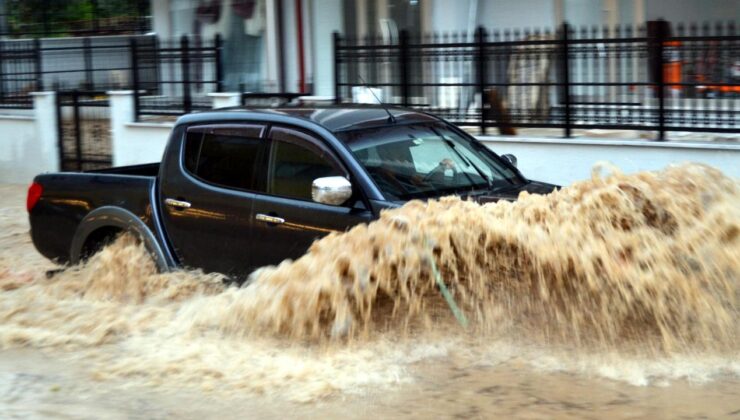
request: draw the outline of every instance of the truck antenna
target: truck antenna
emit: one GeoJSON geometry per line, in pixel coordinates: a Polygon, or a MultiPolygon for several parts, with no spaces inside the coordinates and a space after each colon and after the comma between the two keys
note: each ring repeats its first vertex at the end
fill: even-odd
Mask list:
{"type": "Polygon", "coordinates": [[[382,102],[379,98],[373,91],[372,89],[362,77],[358,72],[357,76],[360,80],[365,88],[370,92],[388,115],[389,117],[389,121],[392,123],[396,123],[396,119],[393,115],[388,109],[385,103],[382,102]]]}

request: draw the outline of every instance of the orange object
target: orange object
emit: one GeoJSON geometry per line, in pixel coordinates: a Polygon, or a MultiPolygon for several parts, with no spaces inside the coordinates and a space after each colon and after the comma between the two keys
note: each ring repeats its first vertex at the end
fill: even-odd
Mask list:
{"type": "Polygon", "coordinates": [[[682,76],[681,69],[681,65],[682,63],[679,51],[681,44],[679,41],[670,41],[664,43],[664,59],[663,70],[664,82],[670,89],[677,90],[682,90],[682,86],[680,86],[682,76]]]}

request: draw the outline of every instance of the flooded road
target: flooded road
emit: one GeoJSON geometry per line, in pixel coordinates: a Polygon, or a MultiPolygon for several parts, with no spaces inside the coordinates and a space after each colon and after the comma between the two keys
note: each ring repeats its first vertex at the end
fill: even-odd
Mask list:
{"type": "Polygon", "coordinates": [[[173,387],[154,387],[122,381],[99,381],[91,377],[84,361],[68,362],[75,359],[74,355],[52,355],[36,350],[15,350],[0,353],[0,410],[5,418],[96,419],[220,418],[239,417],[264,418],[308,417],[314,418],[490,418],[494,416],[535,419],[544,418],[735,418],[739,415],[740,383],[730,378],[720,379],[704,384],[679,381],[657,386],[635,386],[619,382],[562,372],[548,372],[532,368],[526,361],[515,357],[495,366],[478,366],[452,359],[430,360],[408,366],[409,383],[364,391],[362,395],[336,396],[303,403],[288,400],[275,395],[253,394],[233,395],[173,387]]]}
{"type": "MultiPolygon", "coordinates": [[[[259,332],[243,331],[239,323],[254,315],[236,304],[260,298],[208,283],[215,279],[196,273],[178,273],[163,278],[151,273],[135,247],[124,244],[77,271],[66,273],[56,280],[45,280],[43,273],[53,266],[35,252],[29,238],[24,202],[25,186],[0,186],[0,319],[0,412],[3,418],[179,418],[253,417],[374,418],[489,418],[493,416],[524,418],[737,418],[740,414],[740,359],[733,325],[737,325],[737,270],[730,255],[728,320],[705,319],[711,340],[724,340],[718,326],[730,325],[729,338],[715,351],[706,351],[704,338],[681,328],[671,333],[672,344],[696,338],[703,345],[692,351],[642,354],[549,344],[510,331],[523,325],[506,325],[483,334],[463,333],[451,317],[438,317],[434,312],[446,309],[435,301],[426,301],[423,311],[434,314],[435,329],[413,328],[401,330],[373,327],[372,333],[341,342],[315,342],[305,321],[300,319],[301,329],[279,335],[263,333],[276,325],[275,317],[263,319],[259,332]],[[246,311],[234,318],[236,309],[246,311]]],[[[404,318],[410,324],[430,321],[404,318]]]]}

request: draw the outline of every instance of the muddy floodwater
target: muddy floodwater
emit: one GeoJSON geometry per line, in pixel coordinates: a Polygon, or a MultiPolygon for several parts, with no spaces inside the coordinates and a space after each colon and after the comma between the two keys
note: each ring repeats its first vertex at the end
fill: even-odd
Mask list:
{"type": "Polygon", "coordinates": [[[47,279],[44,272],[57,267],[39,255],[31,244],[25,204],[26,186],[0,185],[0,418],[338,418],[740,418],[740,344],[738,340],[738,276],[740,272],[740,189],[737,182],[705,167],[693,166],[653,174],[590,181],[549,197],[523,197],[520,203],[485,207],[455,200],[407,206],[376,223],[316,243],[306,258],[254,273],[247,288],[223,287],[218,276],[186,271],[158,275],[140,245],[125,237],[86,263],[47,279]],[[446,284],[469,325],[464,329],[438,290],[437,275],[446,284]]]}

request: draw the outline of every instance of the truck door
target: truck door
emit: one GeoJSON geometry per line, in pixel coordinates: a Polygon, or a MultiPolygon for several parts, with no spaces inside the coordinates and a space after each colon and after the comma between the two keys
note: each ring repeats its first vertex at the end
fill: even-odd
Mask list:
{"type": "Polygon", "coordinates": [[[219,272],[242,280],[251,270],[250,256],[254,242],[251,237],[251,215],[254,197],[255,177],[264,147],[264,125],[253,124],[190,126],[180,147],[169,153],[166,170],[162,176],[160,190],[163,221],[171,244],[181,264],[189,268],[200,268],[207,272],[219,272]]]}
{"type": "Polygon", "coordinates": [[[335,206],[312,201],[311,188],[314,179],[331,176],[349,176],[344,167],[327,146],[310,133],[286,127],[272,126],[269,135],[270,146],[266,158],[266,171],[262,185],[264,191],[255,195],[253,210],[253,224],[254,240],[258,245],[253,249],[254,265],[275,265],[287,258],[296,259],[304,254],[313,241],[335,231],[344,231],[357,224],[370,221],[373,215],[362,202],[360,191],[355,191],[352,198],[344,205],[335,206]]]}

